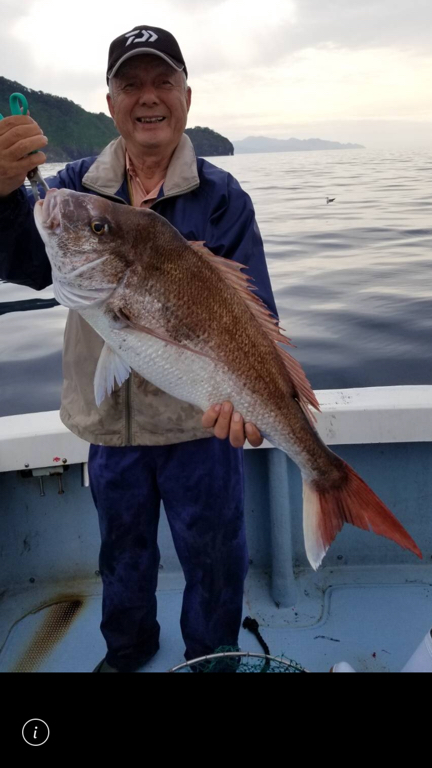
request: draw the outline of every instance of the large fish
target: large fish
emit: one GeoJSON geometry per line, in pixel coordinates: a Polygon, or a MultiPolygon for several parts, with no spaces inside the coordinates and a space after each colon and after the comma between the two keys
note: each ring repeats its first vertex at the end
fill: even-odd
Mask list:
{"type": "Polygon", "coordinates": [[[52,190],[35,207],[35,219],[51,263],[55,296],[64,306],[77,310],[105,341],[95,374],[95,399],[98,404],[128,377],[132,369],[163,390],[204,410],[226,399],[274,445],[287,453],[299,466],[303,479],[305,549],[311,565],[316,569],[344,522],[381,534],[421,557],[420,549],[388,509],[352,469],[323,443],[314,427],[310,409],[320,407],[299,363],[279,346],[289,342],[253,291],[239,264],[213,255],[202,243],[189,243],[166,220],[153,211],[125,206],[98,197],[66,190],[52,190]]]}

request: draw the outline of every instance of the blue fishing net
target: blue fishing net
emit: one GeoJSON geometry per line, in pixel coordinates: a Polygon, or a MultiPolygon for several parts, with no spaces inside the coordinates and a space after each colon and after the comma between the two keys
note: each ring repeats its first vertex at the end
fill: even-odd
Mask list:
{"type": "Polygon", "coordinates": [[[221,647],[213,654],[191,660],[171,668],[169,672],[223,673],[302,673],[307,671],[299,664],[283,655],[276,657],[267,654],[247,652],[242,652],[238,648],[228,647],[221,647]]]}

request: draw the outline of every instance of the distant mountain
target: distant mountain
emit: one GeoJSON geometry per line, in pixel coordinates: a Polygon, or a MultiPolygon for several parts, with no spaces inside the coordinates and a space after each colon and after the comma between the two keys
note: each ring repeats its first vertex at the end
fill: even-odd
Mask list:
{"type": "MultiPolygon", "coordinates": [[[[31,116],[36,120],[49,139],[49,144],[44,151],[49,162],[65,162],[99,154],[105,146],[119,135],[111,118],[103,113],[96,114],[87,111],[69,99],[30,89],[19,83],[0,76],[0,113],[5,117],[10,115],[9,100],[10,95],[15,92],[22,93],[28,99],[31,116]]],[[[191,139],[197,155],[202,156],[230,155],[234,154],[233,145],[225,138],[208,128],[197,127],[185,130],[191,139]]]]}
{"type": "Polygon", "coordinates": [[[201,157],[234,155],[234,148],[232,143],[227,139],[209,128],[196,126],[198,127],[187,129],[184,131],[190,138],[195,149],[196,155],[201,157]]]}
{"type": "Polygon", "coordinates": [[[31,117],[35,119],[48,137],[49,142],[45,152],[48,162],[65,162],[97,154],[113,139],[117,137],[118,133],[111,118],[102,113],[97,114],[88,112],[67,98],[59,97],[30,89],[19,83],[0,76],[0,112],[5,117],[10,114],[9,103],[9,96],[14,92],[22,93],[28,100],[31,117]]]}
{"type": "Polygon", "coordinates": [[[234,141],[233,143],[236,153],[279,152],[298,151],[307,151],[345,149],[364,149],[362,145],[349,143],[345,144],[313,138],[305,140],[293,138],[285,140],[271,138],[259,136],[251,136],[242,140],[234,141]]]}

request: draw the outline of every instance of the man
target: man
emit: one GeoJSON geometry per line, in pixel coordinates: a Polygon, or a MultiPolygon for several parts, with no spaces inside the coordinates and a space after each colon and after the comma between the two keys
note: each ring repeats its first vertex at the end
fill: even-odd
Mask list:
{"type": "MultiPolygon", "coordinates": [[[[243,514],[243,446],[246,434],[252,446],[263,442],[254,424],[244,425],[241,414],[234,414],[231,403],[216,404],[205,413],[164,393],[135,374],[97,408],[93,392],[93,378],[103,341],[76,312],[70,311],[66,325],[63,357],[64,379],[60,416],[67,428],[90,443],[89,468],[91,489],[98,512],[101,534],[100,569],[103,582],[102,630],[109,651],[95,671],[135,671],[158,651],[160,629],[156,617],[156,592],[159,558],[157,535],[160,502],[162,498],[186,581],[181,620],[187,660],[213,652],[220,646],[236,646],[241,621],[243,589],[248,563],[243,514]]],[[[123,204],[154,208],[190,241],[203,241],[215,254],[247,264],[263,301],[276,314],[260,236],[251,201],[232,176],[196,156],[184,131],[191,100],[185,62],[175,37],[161,28],[142,26],[116,38],[110,45],[107,74],[109,109],[121,136],[97,156],[72,163],[48,181],[50,187],[64,187],[103,196],[123,204]]],[[[0,121],[0,277],[40,290],[52,283],[49,261],[33,221],[31,196],[21,187],[28,171],[47,160],[42,150],[48,141],[37,124],[26,115],[0,121]]]]}

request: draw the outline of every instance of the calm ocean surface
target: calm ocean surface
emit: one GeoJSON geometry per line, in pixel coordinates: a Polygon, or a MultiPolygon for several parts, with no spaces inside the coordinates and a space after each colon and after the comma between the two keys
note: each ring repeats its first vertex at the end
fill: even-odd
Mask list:
{"type": "MultiPolygon", "coordinates": [[[[282,325],[297,348],[292,353],[300,360],[314,389],[432,383],[432,147],[430,152],[383,152],[363,150],[241,155],[209,159],[233,174],[252,197],[265,246],[268,266],[282,325]],[[336,198],[332,204],[326,204],[327,196],[336,198]]],[[[62,338],[67,309],[57,308],[0,315],[0,416],[56,409],[60,403],[62,338]]],[[[0,302],[53,296],[50,288],[40,292],[5,283],[0,284],[0,302]]],[[[45,177],[53,174],[63,165],[52,165],[41,168],[45,177]]]]}

